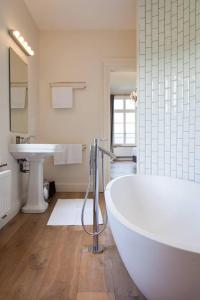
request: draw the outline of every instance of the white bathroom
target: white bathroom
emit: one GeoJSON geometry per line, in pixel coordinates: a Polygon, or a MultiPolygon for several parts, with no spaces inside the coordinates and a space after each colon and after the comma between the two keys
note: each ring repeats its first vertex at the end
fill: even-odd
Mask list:
{"type": "Polygon", "coordinates": [[[0,300],[134,300],[200,300],[200,132],[200,0],[0,0],[0,7],[0,300]]]}

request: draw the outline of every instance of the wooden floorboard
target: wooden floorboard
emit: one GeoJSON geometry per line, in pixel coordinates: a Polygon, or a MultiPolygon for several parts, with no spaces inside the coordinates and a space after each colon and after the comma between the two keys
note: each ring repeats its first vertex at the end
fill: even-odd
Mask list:
{"type": "Polygon", "coordinates": [[[83,193],[57,193],[46,212],[42,214],[24,214],[20,213],[3,228],[0,232],[0,300],[98,300],[134,300],[132,299],[144,300],[144,298],[138,291],[128,274],[119,256],[109,228],[107,228],[100,240],[105,246],[105,250],[102,254],[94,255],[88,252],[87,248],[92,242],[91,237],[87,235],[80,226],[46,226],[49,217],[57,199],[60,198],[66,199],[83,197],[83,193]]]}

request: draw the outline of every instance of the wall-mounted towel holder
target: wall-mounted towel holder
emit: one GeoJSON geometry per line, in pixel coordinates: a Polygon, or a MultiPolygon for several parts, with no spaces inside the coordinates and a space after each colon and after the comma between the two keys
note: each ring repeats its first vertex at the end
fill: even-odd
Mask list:
{"type": "Polygon", "coordinates": [[[28,88],[28,82],[11,82],[11,87],[23,87],[28,88]]]}
{"type": "Polygon", "coordinates": [[[3,163],[5,162],[1,163],[0,164],[0,168],[2,168],[7,166],[7,163],[3,163]]]}
{"type": "Polygon", "coordinates": [[[50,83],[50,87],[70,87],[74,89],[82,89],[86,88],[86,82],[52,82],[54,83],[50,83]]]}

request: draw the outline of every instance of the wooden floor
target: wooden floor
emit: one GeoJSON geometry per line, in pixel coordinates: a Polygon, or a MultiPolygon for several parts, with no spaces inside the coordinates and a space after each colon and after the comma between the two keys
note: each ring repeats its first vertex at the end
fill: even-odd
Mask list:
{"type": "Polygon", "coordinates": [[[47,212],[43,214],[24,214],[20,213],[8,224],[0,231],[0,300],[34,300],[38,299],[49,300],[133,300],[131,299],[143,300],[144,298],[137,290],[129,276],[118,254],[109,229],[102,235],[101,241],[105,246],[104,254],[94,255],[87,252],[87,246],[91,244],[91,237],[85,234],[80,226],[46,226],[49,217],[57,198],[81,198],[84,196],[80,193],[58,193],[52,202],[47,212]]]}

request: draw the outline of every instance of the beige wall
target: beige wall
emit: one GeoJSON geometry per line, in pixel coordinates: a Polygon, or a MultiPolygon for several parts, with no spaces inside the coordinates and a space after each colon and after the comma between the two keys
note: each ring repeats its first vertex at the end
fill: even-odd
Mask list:
{"type": "Polygon", "coordinates": [[[88,178],[88,153],[89,145],[95,136],[103,136],[103,118],[104,114],[103,107],[103,60],[110,58],[128,58],[135,57],[136,47],[135,31],[83,31],[81,32],[42,32],[40,35],[40,94],[39,98],[40,104],[38,141],[45,143],[81,143],[87,145],[87,150],[84,154],[84,159],[83,164],[70,166],[54,166],[51,158],[45,164],[45,175],[47,179],[55,179],[58,190],[67,191],[85,190],[86,185],[88,178]],[[84,90],[75,90],[74,95],[74,104],[72,109],[66,110],[56,110],[51,108],[51,91],[48,83],[57,81],[87,81],[87,88],[84,90]]]}
{"type": "Polygon", "coordinates": [[[11,141],[15,139],[15,135],[10,132],[9,125],[9,79],[8,50],[10,46],[28,63],[29,69],[29,133],[34,134],[36,131],[36,126],[37,122],[36,118],[38,93],[38,49],[38,32],[35,25],[30,16],[22,0],[1,0],[0,5],[0,83],[1,86],[0,91],[0,161],[8,162],[8,168],[12,170],[12,207],[7,218],[3,223],[0,219],[0,227],[12,216],[18,211],[21,205],[21,191],[19,191],[21,180],[18,170],[18,165],[8,152],[8,146],[11,141]],[[32,58],[27,58],[11,39],[8,34],[8,29],[18,29],[28,41],[37,54],[32,58]]]}

